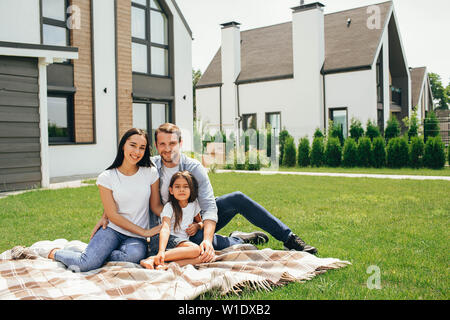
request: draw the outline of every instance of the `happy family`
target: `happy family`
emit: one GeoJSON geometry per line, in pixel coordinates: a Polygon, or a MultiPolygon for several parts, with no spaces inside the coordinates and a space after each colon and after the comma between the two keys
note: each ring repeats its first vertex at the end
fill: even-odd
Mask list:
{"type": "Polygon", "coordinates": [[[246,233],[234,230],[228,237],[214,233],[224,227],[238,213],[245,217],[249,222],[272,235],[276,239],[283,242],[285,249],[317,253],[317,249],[307,244],[287,226],[263,207],[241,192],[235,192],[215,198],[208,175],[200,162],[181,153],[182,142],[181,131],[175,124],[164,123],[155,132],[155,146],[160,156],[152,157],[147,132],[134,128],[127,131],[120,140],[116,157],[110,167],[99,175],[96,183],[99,189],[104,209],[103,215],[92,231],[91,238],[84,252],[74,251],[56,248],[50,251],[49,258],[61,262],[71,270],[83,272],[99,268],[109,261],[123,261],[135,263],[149,269],[167,269],[167,262],[175,262],[180,265],[205,263],[215,261],[215,250],[221,250],[236,244],[248,243],[255,244],[266,243],[269,237],[263,232],[246,233]]]}

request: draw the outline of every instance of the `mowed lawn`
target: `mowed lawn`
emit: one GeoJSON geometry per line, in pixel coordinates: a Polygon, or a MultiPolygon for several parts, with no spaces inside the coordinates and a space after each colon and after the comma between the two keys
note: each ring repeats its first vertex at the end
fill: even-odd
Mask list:
{"type": "MultiPolygon", "coordinates": [[[[349,178],[223,173],[210,175],[216,196],[239,190],[244,192],[265,207],[284,222],[308,243],[318,247],[320,257],[332,257],[350,261],[352,265],[341,269],[329,271],[303,283],[292,283],[269,292],[244,290],[240,296],[232,295],[221,297],[215,292],[202,295],[201,299],[414,299],[449,299],[449,250],[450,181],[422,181],[358,178],[349,178]],[[369,289],[366,282],[374,273],[366,273],[371,265],[380,269],[381,289],[369,289]]],[[[88,242],[90,232],[101,214],[101,204],[96,186],[75,189],[45,190],[0,199],[0,253],[16,245],[29,245],[40,240],[63,238],[88,242]]],[[[239,215],[218,233],[226,235],[235,230],[252,231],[257,229],[239,215]]],[[[263,246],[282,250],[282,243],[271,237],[269,243],[263,246]]]]}

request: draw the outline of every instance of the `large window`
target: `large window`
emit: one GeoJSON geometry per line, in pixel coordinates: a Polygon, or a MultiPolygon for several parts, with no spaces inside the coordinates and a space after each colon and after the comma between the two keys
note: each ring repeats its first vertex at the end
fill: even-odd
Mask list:
{"type": "Polygon", "coordinates": [[[169,76],[169,44],[168,19],[162,8],[156,0],[132,0],[131,16],[132,26],[132,68],[133,72],[162,76],[169,76]]]}
{"type": "Polygon", "coordinates": [[[133,103],[133,127],[146,130],[149,134],[149,138],[153,143],[154,131],[162,124],[171,121],[169,103],[157,102],[152,103],[133,103]]]}
{"type": "Polygon", "coordinates": [[[348,115],[347,108],[338,108],[334,109],[329,109],[329,119],[333,121],[333,125],[341,127],[343,133],[343,137],[346,138],[348,137],[348,115]]]}
{"type": "Polygon", "coordinates": [[[269,124],[272,130],[272,134],[273,134],[277,137],[279,136],[281,129],[281,116],[280,112],[274,112],[270,113],[266,113],[266,125],[269,124]]]}
{"type": "Polygon", "coordinates": [[[67,14],[68,0],[41,0],[41,28],[42,37],[41,42],[45,45],[68,46],[70,43],[70,35],[66,23],[68,15],[67,14]]]}
{"type": "Polygon", "coordinates": [[[48,114],[48,125],[49,143],[57,143],[72,142],[74,141],[73,124],[73,95],[62,95],[64,94],[53,95],[49,94],[47,98],[48,114]]]}

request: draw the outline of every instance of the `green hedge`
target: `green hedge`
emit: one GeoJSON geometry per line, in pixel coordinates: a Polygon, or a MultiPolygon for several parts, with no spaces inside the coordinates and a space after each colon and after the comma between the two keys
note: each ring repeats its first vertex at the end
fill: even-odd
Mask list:
{"type": "Polygon", "coordinates": [[[284,152],[282,165],[289,167],[294,167],[296,164],[296,149],[294,141],[294,137],[288,136],[285,141],[284,152]]]}
{"type": "Polygon", "coordinates": [[[390,140],[387,147],[387,163],[388,167],[395,168],[399,168],[408,166],[409,151],[408,142],[405,137],[398,137],[390,140]]]}
{"type": "Polygon", "coordinates": [[[434,137],[429,136],[425,146],[423,161],[424,166],[435,169],[439,169],[444,167],[445,163],[445,158],[444,145],[439,134],[438,136],[434,137]]]}
{"type": "Polygon", "coordinates": [[[340,166],[342,157],[342,149],[340,139],[337,137],[329,137],[327,141],[325,153],[325,161],[328,166],[332,167],[336,167],[340,166]]]}
{"type": "Polygon", "coordinates": [[[298,149],[298,160],[297,162],[298,166],[302,167],[306,167],[310,165],[310,150],[309,139],[306,137],[300,139],[298,149]]]}
{"type": "Polygon", "coordinates": [[[359,141],[357,150],[358,152],[358,166],[365,167],[370,167],[372,164],[372,152],[371,139],[367,137],[361,137],[359,141]]]}
{"type": "Polygon", "coordinates": [[[382,136],[374,138],[372,147],[373,161],[373,166],[376,168],[381,168],[386,166],[386,150],[385,141],[382,136]]]}
{"type": "Polygon", "coordinates": [[[311,159],[311,166],[315,167],[313,166],[319,167],[323,165],[324,163],[324,144],[323,139],[325,139],[321,137],[317,137],[313,139],[313,143],[312,143],[310,159],[311,159]]]}
{"type": "Polygon", "coordinates": [[[358,153],[356,140],[352,138],[347,138],[344,144],[343,155],[343,159],[342,163],[344,167],[356,167],[358,164],[358,153]]]}
{"type": "Polygon", "coordinates": [[[422,167],[422,163],[423,159],[422,158],[424,154],[424,142],[423,137],[412,136],[411,139],[409,154],[409,166],[413,168],[418,168],[422,167]]]}

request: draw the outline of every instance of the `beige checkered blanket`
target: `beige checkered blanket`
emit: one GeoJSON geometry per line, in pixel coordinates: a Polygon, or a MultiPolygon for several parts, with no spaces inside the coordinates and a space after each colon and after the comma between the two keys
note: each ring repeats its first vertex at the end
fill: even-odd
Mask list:
{"type": "Polygon", "coordinates": [[[89,272],[77,273],[67,270],[63,264],[45,258],[50,248],[57,247],[83,251],[87,244],[77,241],[70,241],[60,239],[53,241],[41,241],[27,248],[19,246],[4,252],[0,257],[0,299],[178,299],[193,299],[205,292],[215,290],[221,294],[237,293],[243,288],[250,288],[258,290],[270,290],[274,287],[284,285],[288,283],[309,280],[321,273],[346,266],[349,262],[331,258],[319,258],[304,252],[274,250],[270,249],[257,250],[251,245],[238,245],[217,252],[217,259],[213,262],[194,266],[190,265],[181,268],[175,263],[169,263],[169,270],[147,270],[136,264],[120,262],[109,262],[101,268],[89,272]]]}

